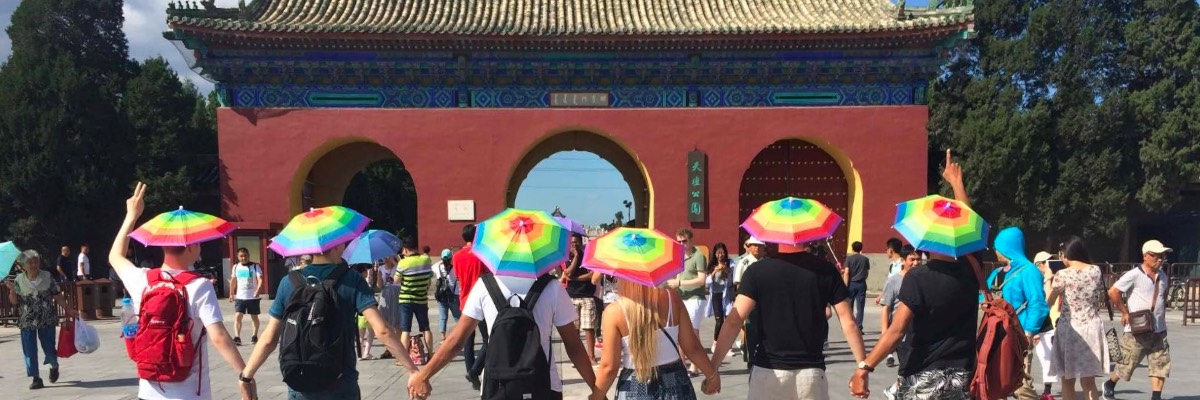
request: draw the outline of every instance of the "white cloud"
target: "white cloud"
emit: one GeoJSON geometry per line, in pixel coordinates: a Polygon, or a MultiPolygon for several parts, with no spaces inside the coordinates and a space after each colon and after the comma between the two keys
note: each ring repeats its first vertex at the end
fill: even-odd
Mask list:
{"type": "MultiPolygon", "coordinates": [[[[182,79],[192,80],[204,93],[210,91],[214,85],[188,69],[175,46],[162,37],[162,32],[167,30],[166,21],[167,0],[126,0],[123,9],[125,20],[123,28],[128,40],[131,57],[138,60],[159,56],[165,58],[182,79]]],[[[10,23],[11,17],[20,1],[0,1],[0,27],[6,29],[10,23]]],[[[11,52],[11,43],[6,32],[0,32],[0,60],[6,60],[11,52]]],[[[236,7],[238,0],[216,0],[217,7],[236,7]]]]}

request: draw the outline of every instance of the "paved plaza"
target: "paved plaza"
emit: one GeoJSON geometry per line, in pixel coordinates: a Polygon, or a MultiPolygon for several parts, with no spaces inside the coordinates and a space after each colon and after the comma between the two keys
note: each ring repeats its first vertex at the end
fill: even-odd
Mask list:
{"type": "MultiPolygon", "coordinates": [[[[79,354],[61,361],[62,379],[38,391],[28,391],[29,379],[24,375],[18,329],[11,327],[0,328],[0,372],[0,399],[135,399],[137,382],[132,362],[126,356],[119,335],[118,320],[112,319],[93,322],[103,340],[101,348],[93,354],[79,354]]],[[[1200,400],[1200,363],[1193,363],[1194,348],[1200,343],[1200,327],[1182,326],[1179,312],[1170,312],[1169,317],[1171,342],[1174,348],[1173,373],[1167,384],[1165,398],[1181,400],[1200,400]]],[[[364,399],[406,399],[407,376],[388,359],[359,362],[360,382],[364,399]]],[[[830,337],[832,347],[828,353],[828,374],[832,399],[850,399],[846,386],[854,367],[853,357],[846,346],[834,316],[830,337]]],[[[464,367],[460,356],[433,379],[433,399],[478,399],[477,395],[463,379],[464,367]]],[[[698,396],[702,399],[744,399],[748,380],[747,369],[738,357],[730,357],[722,367],[723,392],[715,396],[698,396]]],[[[210,356],[214,399],[238,399],[236,375],[215,351],[210,356]]],[[[282,383],[275,353],[261,369],[258,375],[260,397],[264,399],[286,399],[286,386],[282,383]]],[[[554,358],[565,380],[565,398],[570,399],[585,399],[588,391],[569,362],[561,345],[556,338],[554,358]]],[[[1139,369],[1132,382],[1118,386],[1118,399],[1149,399],[1149,385],[1144,369],[1139,369]]],[[[895,375],[895,369],[882,366],[872,377],[873,399],[882,399],[887,377],[895,375]]],[[[878,308],[871,306],[866,317],[867,345],[872,346],[878,337],[878,308]]],[[[711,318],[702,325],[702,342],[707,346],[711,344],[713,324],[711,318]]],[[[232,304],[221,301],[226,323],[232,333],[232,304]]],[[[253,347],[247,344],[239,348],[245,358],[253,347]]],[[[247,317],[243,340],[248,343],[250,329],[247,317]]],[[[431,307],[431,322],[437,324],[436,307],[431,307]]],[[[382,354],[383,348],[376,343],[375,356],[382,354]]],[[[698,393],[701,377],[693,379],[698,393]]],[[[49,370],[43,367],[43,379],[49,370]]]]}

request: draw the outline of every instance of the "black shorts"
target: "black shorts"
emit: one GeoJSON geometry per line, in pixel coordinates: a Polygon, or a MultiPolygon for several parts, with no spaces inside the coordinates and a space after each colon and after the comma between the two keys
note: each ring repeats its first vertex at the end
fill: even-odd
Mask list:
{"type": "Polygon", "coordinates": [[[247,300],[235,299],[234,304],[234,309],[236,313],[239,313],[253,315],[260,315],[260,299],[251,299],[247,300]]]}

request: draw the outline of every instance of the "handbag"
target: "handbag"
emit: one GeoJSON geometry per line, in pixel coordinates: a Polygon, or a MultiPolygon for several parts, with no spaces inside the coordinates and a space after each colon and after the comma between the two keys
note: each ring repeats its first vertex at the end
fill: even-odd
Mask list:
{"type": "MultiPolygon", "coordinates": [[[[1125,356],[1120,343],[1120,336],[1116,330],[1116,329],[1110,326],[1105,334],[1109,355],[1110,361],[1117,364],[1123,364],[1125,356]]],[[[1111,321],[1115,320],[1110,300],[1105,299],[1104,301],[1111,321]]]]}
{"type": "Polygon", "coordinates": [[[58,338],[58,343],[56,351],[57,357],[62,358],[68,358],[77,353],[78,352],[75,345],[75,333],[74,320],[65,320],[60,326],[58,338]]]}
{"type": "Polygon", "coordinates": [[[1144,310],[1133,312],[1129,312],[1129,321],[1130,333],[1135,334],[1141,334],[1154,332],[1155,326],[1155,320],[1154,311],[1157,304],[1160,281],[1156,276],[1154,280],[1154,286],[1151,306],[1148,310],[1144,310]]]}

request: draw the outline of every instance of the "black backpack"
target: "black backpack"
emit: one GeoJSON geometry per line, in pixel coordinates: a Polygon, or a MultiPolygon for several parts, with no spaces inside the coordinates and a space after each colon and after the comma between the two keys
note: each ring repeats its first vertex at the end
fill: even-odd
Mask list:
{"type": "Polygon", "coordinates": [[[521,306],[514,308],[504,296],[492,274],[483,274],[482,281],[498,311],[495,320],[491,322],[491,333],[488,341],[482,396],[482,400],[535,400],[551,398],[552,392],[550,378],[550,360],[541,345],[540,331],[532,311],[543,290],[553,278],[545,274],[533,284],[523,300],[518,297],[521,306]]]}
{"type": "Polygon", "coordinates": [[[451,272],[453,267],[448,260],[444,260],[441,266],[441,270],[435,286],[435,299],[442,302],[448,302],[456,296],[454,293],[454,285],[451,284],[448,276],[451,272]]]}
{"type": "Polygon", "coordinates": [[[336,288],[341,277],[349,270],[346,266],[336,266],[324,280],[318,283],[309,283],[311,278],[303,276],[300,271],[291,271],[288,275],[293,288],[285,309],[279,357],[279,362],[284,382],[292,389],[298,392],[311,392],[329,390],[339,381],[346,366],[347,352],[357,350],[356,337],[345,337],[346,328],[345,305],[339,304],[336,288]]]}

